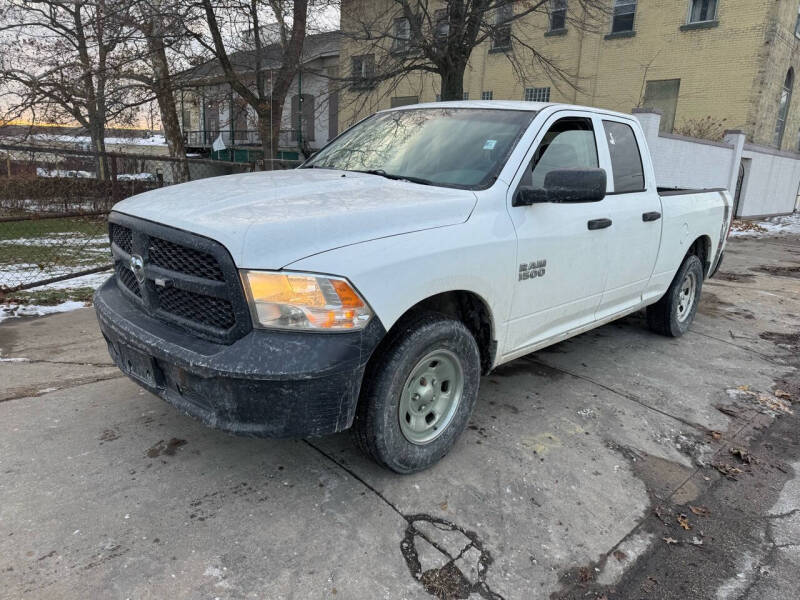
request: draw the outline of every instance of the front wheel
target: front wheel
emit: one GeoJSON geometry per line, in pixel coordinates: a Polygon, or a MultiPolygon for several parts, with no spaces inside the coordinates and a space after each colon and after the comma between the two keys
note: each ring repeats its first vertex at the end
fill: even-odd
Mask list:
{"type": "Polygon", "coordinates": [[[361,449],[380,464],[398,473],[409,473],[422,470],[436,463],[448,452],[467,425],[477,398],[480,375],[480,359],[478,347],[472,334],[462,322],[434,313],[426,313],[398,328],[368,367],[353,428],[354,439],[361,449]]]}
{"type": "Polygon", "coordinates": [[[657,333],[672,337],[680,337],[688,330],[695,317],[701,294],[703,282],[703,267],[699,258],[694,255],[688,255],[684,261],[678,271],[666,294],[655,304],[647,308],[647,320],[649,328],[657,333]]]}

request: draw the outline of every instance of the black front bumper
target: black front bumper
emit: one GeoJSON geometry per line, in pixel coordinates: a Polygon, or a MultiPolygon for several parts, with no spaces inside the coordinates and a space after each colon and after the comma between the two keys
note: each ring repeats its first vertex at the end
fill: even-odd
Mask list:
{"type": "Polygon", "coordinates": [[[230,345],[212,343],[146,314],[125,298],[112,278],[96,292],[94,302],[100,326],[115,364],[133,380],[189,415],[209,426],[240,435],[259,437],[311,437],[342,431],[352,425],[366,362],[386,332],[376,316],[361,332],[333,333],[287,332],[254,329],[230,345]]]}

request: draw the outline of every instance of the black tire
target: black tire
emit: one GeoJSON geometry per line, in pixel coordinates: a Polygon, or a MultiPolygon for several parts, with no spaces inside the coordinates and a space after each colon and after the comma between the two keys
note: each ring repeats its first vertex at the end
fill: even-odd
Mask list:
{"type": "Polygon", "coordinates": [[[679,337],[687,332],[695,317],[701,295],[704,276],[702,261],[695,255],[689,255],[684,260],[665,295],[657,303],[647,307],[647,320],[649,328],[656,333],[671,337],[679,337]],[[696,283],[696,290],[690,307],[686,307],[681,312],[681,290],[688,276],[693,276],[696,283]],[[683,314],[683,319],[678,317],[683,314]]]}
{"type": "Polygon", "coordinates": [[[477,398],[481,371],[479,349],[473,336],[463,323],[437,313],[423,313],[398,326],[370,363],[366,371],[352,432],[357,446],[378,463],[393,471],[403,474],[419,471],[428,468],[445,456],[467,425],[477,398]],[[413,370],[427,354],[439,350],[448,351],[457,357],[462,369],[463,383],[461,398],[450,419],[433,440],[421,445],[410,442],[401,429],[399,411],[402,392],[413,370]]]}

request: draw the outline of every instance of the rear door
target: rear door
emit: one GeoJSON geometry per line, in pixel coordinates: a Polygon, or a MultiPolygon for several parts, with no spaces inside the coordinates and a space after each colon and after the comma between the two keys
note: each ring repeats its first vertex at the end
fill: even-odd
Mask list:
{"type": "Polygon", "coordinates": [[[527,154],[509,189],[507,206],[517,234],[516,280],[514,286],[505,355],[520,355],[544,341],[592,322],[604,289],[606,273],[608,229],[589,229],[587,222],[608,217],[607,201],[569,204],[541,203],[530,206],[513,206],[513,199],[520,185],[543,187],[545,174],[554,169],[609,167],[599,152],[597,132],[600,121],[580,111],[558,111],[546,121],[527,154]]]}
{"type": "Polygon", "coordinates": [[[601,115],[602,137],[600,141],[600,152],[606,154],[611,167],[608,173],[611,190],[604,202],[607,208],[607,216],[614,222],[609,230],[607,254],[608,270],[604,292],[596,314],[598,320],[624,311],[640,304],[646,286],[653,272],[659,251],[662,229],[661,204],[647,152],[647,148],[640,129],[634,122],[621,117],[601,115]]]}

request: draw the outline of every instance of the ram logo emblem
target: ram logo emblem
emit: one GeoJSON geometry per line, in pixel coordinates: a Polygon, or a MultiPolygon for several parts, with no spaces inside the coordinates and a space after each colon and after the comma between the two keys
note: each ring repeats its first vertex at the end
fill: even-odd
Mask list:
{"type": "Polygon", "coordinates": [[[532,262],[520,264],[519,271],[519,281],[524,281],[526,280],[544,277],[546,273],[547,260],[537,260],[532,262]]]}
{"type": "Polygon", "coordinates": [[[130,257],[130,268],[134,275],[137,281],[140,285],[144,284],[145,280],[144,263],[142,257],[135,254],[130,257]]]}

